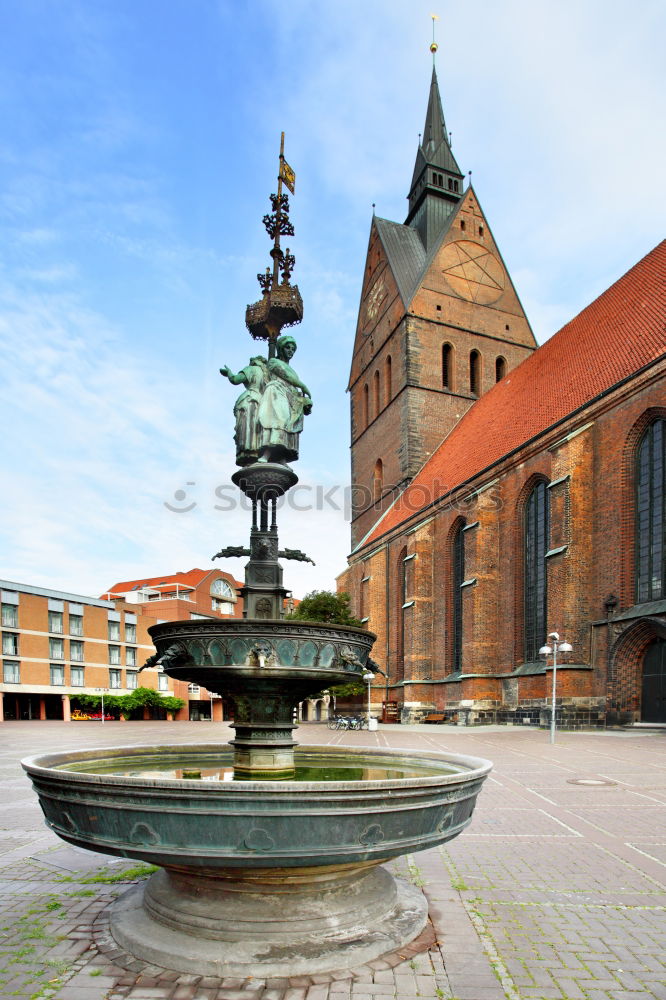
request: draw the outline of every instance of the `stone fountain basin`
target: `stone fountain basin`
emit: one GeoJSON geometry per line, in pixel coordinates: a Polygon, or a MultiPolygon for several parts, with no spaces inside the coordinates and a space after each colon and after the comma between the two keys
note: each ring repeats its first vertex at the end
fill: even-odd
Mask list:
{"type": "Polygon", "coordinates": [[[52,753],[26,758],[21,764],[33,782],[48,826],[65,841],[95,851],[156,864],[209,872],[234,869],[266,869],[375,864],[407,853],[424,850],[454,838],[469,824],[480,787],[493,765],[480,758],[420,751],[299,746],[295,758],[310,767],[335,754],[348,765],[395,767],[426,764],[436,772],[428,776],[355,781],[201,781],[150,776],[120,776],[86,772],[95,764],[123,763],[128,759],[156,765],[180,757],[197,760],[204,769],[225,752],[218,744],[123,747],[52,753]]]}

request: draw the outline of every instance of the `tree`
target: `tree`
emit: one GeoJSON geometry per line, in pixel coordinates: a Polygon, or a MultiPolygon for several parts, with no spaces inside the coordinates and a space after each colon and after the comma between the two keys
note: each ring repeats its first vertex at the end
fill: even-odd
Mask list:
{"type": "MultiPolygon", "coordinates": [[[[315,590],[305,595],[294,612],[287,616],[287,619],[320,622],[358,627],[362,627],[362,622],[351,614],[349,605],[350,601],[349,594],[315,590]]],[[[337,697],[352,697],[364,693],[364,684],[360,681],[352,681],[345,684],[333,686],[327,689],[337,697]]]]}
{"type": "Polygon", "coordinates": [[[291,620],[302,620],[361,627],[363,623],[351,614],[350,607],[350,597],[346,592],[336,593],[329,591],[319,591],[315,590],[305,595],[295,610],[287,618],[291,620]]]}
{"type": "MultiPolygon", "coordinates": [[[[183,699],[172,696],[164,696],[153,689],[138,687],[131,694],[123,695],[114,695],[108,694],[104,696],[104,707],[105,713],[110,712],[116,715],[121,714],[127,716],[134,710],[148,706],[162,709],[168,712],[174,712],[186,705],[183,699]]],[[[84,710],[100,711],[102,702],[101,694],[92,695],[81,694],[70,696],[71,703],[84,710]]]]}

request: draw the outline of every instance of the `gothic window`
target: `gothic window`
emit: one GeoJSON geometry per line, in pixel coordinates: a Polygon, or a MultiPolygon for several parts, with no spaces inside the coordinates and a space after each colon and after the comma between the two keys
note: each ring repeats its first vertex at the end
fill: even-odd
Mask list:
{"type": "Polygon", "coordinates": [[[369,388],[366,382],[363,389],[363,424],[364,428],[368,426],[369,422],[369,388]]]}
{"type": "Polygon", "coordinates": [[[456,673],[461,671],[462,665],[463,614],[463,592],[462,588],[465,578],[465,550],[464,546],[465,538],[465,521],[460,521],[454,535],[451,554],[452,560],[451,570],[452,592],[452,671],[456,673]]]}
{"type": "Polygon", "coordinates": [[[380,500],[383,492],[383,464],[380,458],[375,464],[373,478],[373,501],[376,502],[380,500]]]}
{"type": "Polygon", "coordinates": [[[478,396],[480,393],[480,377],[481,359],[478,351],[474,350],[470,352],[469,363],[469,390],[472,395],[478,396]]]}
{"type": "Polygon", "coordinates": [[[547,588],[546,554],[549,547],[549,492],[545,481],[540,481],[534,487],[528,497],[525,509],[524,530],[524,631],[525,645],[524,654],[526,662],[537,662],[538,652],[546,640],[547,588]]]}
{"type": "Polygon", "coordinates": [[[392,397],[392,360],[391,355],[388,355],[386,360],[385,373],[385,393],[386,403],[388,404],[392,397]]]}
{"type": "Polygon", "coordinates": [[[506,376],[507,364],[505,358],[500,356],[496,358],[495,365],[495,371],[496,383],[506,376]]]}
{"type": "Polygon", "coordinates": [[[373,379],[373,406],[374,410],[373,414],[375,417],[379,414],[381,405],[380,380],[380,375],[378,370],[376,370],[373,379]]]}
{"type": "Polygon", "coordinates": [[[451,344],[445,343],[442,347],[442,384],[444,388],[451,390],[453,387],[453,348],[451,344]]]}
{"type": "Polygon", "coordinates": [[[407,580],[408,562],[406,562],[407,551],[406,548],[401,551],[398,561],[397,572],[398,581],[397,592],[397,652],[398,668],[400,676],[404,679],[405,622],[405,610],[404,606],[407,600],[407,580]]]}
{"type": "Polygon", "coordinates": [[[636,552],[637,604],[663,599],[666,592],[664,581],[666,574],[665,513],[666,475],[666,420],[660,419],[655,421],[647,428],[638,446],[636,476],[636,552]]]}

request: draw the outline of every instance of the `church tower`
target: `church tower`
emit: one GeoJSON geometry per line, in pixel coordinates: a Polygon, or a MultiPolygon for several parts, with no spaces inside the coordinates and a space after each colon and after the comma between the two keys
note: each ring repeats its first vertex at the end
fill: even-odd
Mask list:
{"type": "Polygon", "coordinates": [[[465,190],[463,176],[453,154],[445,123],[437,76],[433,67],[424,131],[418,149],[408,200],[408,214],[403,224],[372,216],[350,377],[352,485],[352,548],[357,546],[475,400],[532,352],[538,346],[471,183],[465,190]]]}

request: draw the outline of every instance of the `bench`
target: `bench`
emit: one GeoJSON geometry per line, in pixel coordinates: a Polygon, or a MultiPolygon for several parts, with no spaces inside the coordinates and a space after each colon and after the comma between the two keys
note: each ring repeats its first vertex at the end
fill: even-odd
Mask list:
{"type": "Polygon", "coordinates": [[[444,713],[428,713],[423,720],[424,723],[443,723],[446,721],[446,717],[444,713]]]}

